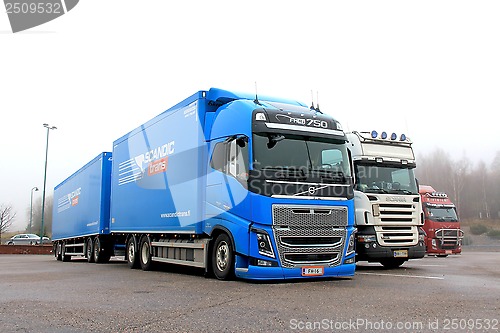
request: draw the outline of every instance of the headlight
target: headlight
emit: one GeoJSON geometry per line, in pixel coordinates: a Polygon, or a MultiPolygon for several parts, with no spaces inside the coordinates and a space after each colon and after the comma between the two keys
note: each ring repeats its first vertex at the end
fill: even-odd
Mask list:
{"type": "Polygon", "coordinates": [[[350,237],[349,239],[347,252],[346,255],[349,255],[355,252],[355,233],[353,232],[350,237]]]}
{"type": "Polygon", "coordinates": [[[265,232],[260,230],[256,232],[258,245],[259,254],[270,257],[275,258],[275,255],[271,243],[269,235],[265,232]]]}

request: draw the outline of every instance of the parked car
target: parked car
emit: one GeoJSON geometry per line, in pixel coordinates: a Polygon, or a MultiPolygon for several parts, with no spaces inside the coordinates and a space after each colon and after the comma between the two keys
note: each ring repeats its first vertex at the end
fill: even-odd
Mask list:
{"type": "MultiPolygon", "coordinates": [[[[7,245],[38,245],[40,242],[40,236],[39,236],[35,234],[17,234],[9,239],[7,242],[7,245]]],[[[43,243],[50,243],[50,239],[47,237],[43,237],[43,243]]]]}

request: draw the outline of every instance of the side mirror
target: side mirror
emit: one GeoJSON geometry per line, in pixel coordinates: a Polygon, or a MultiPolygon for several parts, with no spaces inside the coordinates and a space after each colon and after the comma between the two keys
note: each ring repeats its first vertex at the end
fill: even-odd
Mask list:
{"type": "Polygon", "coordinates": [[[285,139],[285,136],[284,136],[280,134],[270,134],[268,137],[269,142],[267,143],[267,147],[270,149],[274,147],[276,144],[276,143],[285,139]]]}

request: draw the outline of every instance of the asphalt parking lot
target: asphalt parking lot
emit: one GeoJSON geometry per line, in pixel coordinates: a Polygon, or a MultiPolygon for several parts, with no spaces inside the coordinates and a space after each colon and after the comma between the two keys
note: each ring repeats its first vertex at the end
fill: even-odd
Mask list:
{"type": "Polygon", "coordinates": [[[90,264],[83,260],[74,259],[68,263],[59,262],[49,255],[0,255],[0,332],[258,332],[340,331],[353,332],[375,331],[414,332],[500,332],[500,252],[465,252],[460,256],[441,258],[428,257],[408,262],[398,269],[386,270],[377,264],[359,263],[355,278],[289,282],[257,283],[242,281],[220,281],[204,277],[202,271],[165,265],[154,271],[130,270],[126,263],[115,258],[109,264],[90,264]]]}

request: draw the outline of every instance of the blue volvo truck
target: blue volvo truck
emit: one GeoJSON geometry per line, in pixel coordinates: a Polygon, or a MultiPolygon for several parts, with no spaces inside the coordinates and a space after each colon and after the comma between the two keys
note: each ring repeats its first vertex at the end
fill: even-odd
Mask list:
{"type": "Polygon", "coordinates": [[[106,262],[114,255],[123,255],[131,268],[152,269],[154,263],[159,262],[199,267],[219,279],[239,278],[260,280],[275,279],[354,276],[355,267],[353,181],[351,163],[346,144],[346,137],[339,123],[331,117],[294,100],[238,93],[214,88],[196,93],[115,141],[111,153],[102,153],[91,162],[55,188],[54,198],[61,204],[54,205],[53,220],[54,253],[57,259],[67,261],[74,256],[85,256],[89,262],[106,262]]]}

